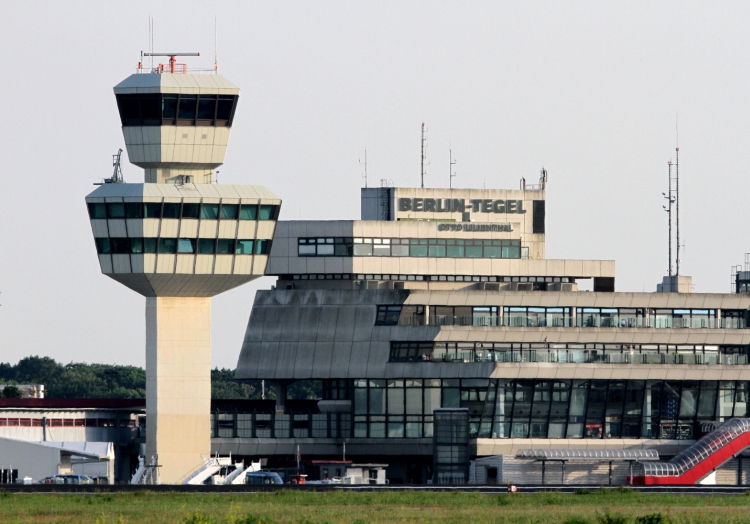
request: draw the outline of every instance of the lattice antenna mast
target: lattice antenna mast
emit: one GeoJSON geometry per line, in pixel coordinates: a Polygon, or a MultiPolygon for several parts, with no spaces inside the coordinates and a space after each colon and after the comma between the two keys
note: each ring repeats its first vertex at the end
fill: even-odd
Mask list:
{"type": "Polygon", "coordinates": [[[367,151],[365,148],[364,153],[364,160],[363,162],[360,158],[359,161],[360,165],[363,166],[363,172],[362,177],[364,180],[364,187],[366,188],[368,187],[367,176],[367,151]]]}
{"type": "Polygon", "coordinates": [[[677,230],[677,259],[675,262],[675,274],[680,277],[680,248],[681,250],[680,241],[680,148],[676,146],[675,151],[677,156],[675,164],[675,203],[677,207],[676,212],[675,226],[677,230]]]}
{"type": "Polygon", "coordinates": [[[452,155],[452,151],[453,150],[449,149],[449,188],[453,189],[452,188],[452,178],[457,176],[453,169],[453,166],[456,165],[457,160],[453,159],[452,155]]]}
{"type": "Polygon", "coordinates": [[[680,252],[681,248],[680,239],[680,216],[679,211],[680,207],[679,176],[679,147],[676,147],[675,182],[676,221],[676,276],[679,276],[680,272],[680,252]]]}
{"type": "Polygon", "coordinates": [[[669,238],[668,245],[668,255],[669,261],[668,274],[671,278],[673,274],[672,241],[673,236],[672,229],[672,225],[673,221],[672,216],[672,207],[675,202],[673,186],[672,166],[671,158],[668,162],[668,193],[662,193],[663,197],[668,200],[668,205],[662,207],[668,214],[668,234],[669,238]]]}
{"type": "Polygon", "coordinates": [[[430,164],[427,161],[427,137],[426,135],[427,131],[427,127],[425,123],[422,123],[421,128],[421,188],[424,188],[424,178],[426,174],[426,166],[430,164]]]}

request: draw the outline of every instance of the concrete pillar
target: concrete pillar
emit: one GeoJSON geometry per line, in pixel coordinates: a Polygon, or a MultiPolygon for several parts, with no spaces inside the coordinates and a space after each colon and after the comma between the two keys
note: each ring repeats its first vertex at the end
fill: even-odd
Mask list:
{"type": "Polygon", "coordinates": [[[163,484],[177,483],[188,473],[203,463],[203,457],[210,455],[211,345],[211,298],[156,297],[146,299],[146,407],[147,417],[146,460],[149,464],[152,456],[157,456],[159,482],[163,484]]]}

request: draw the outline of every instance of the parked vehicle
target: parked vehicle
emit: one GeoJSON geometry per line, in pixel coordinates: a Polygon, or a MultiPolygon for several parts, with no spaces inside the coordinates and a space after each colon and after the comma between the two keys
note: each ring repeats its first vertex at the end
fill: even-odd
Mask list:
{"type": "Polygon", "coordinates": [[[58,474],[42,479],[37,483],[44,484],[94,484],[93,480],[89,477],[85,475],[73,474],[58,474]]]}
{"type": "Polygon", "coordinates": [[[272,472],[259,471],[247,473],[245,480],[245,484],[262,485],[269,485],[276,484],[280,485],[284,483],[279,474],[272,472]]]}

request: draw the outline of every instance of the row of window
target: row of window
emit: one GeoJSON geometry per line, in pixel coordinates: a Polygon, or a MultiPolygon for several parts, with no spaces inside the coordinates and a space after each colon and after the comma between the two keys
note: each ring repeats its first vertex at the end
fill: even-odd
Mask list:
{"type": "MultiPolygon", "coordinates": [[[[47,418],[46,423],[47,427],[118,427],[118,419],[108,418],[63,419],[55,418],[47,418]]],[[[43,419],[39,418],[0,418],[0,427],[43,427],[43,419]]],[[[120,419],[119,426],[121,427],[136,428],[136,420],[132,419],[120,419]]]]}
{"type": "Polygon", "coordinates": [[[270,250],[270,241],[261,239],[245,239],[179,238],[94,238],[98,254],[201,254],[205,255],[224,254],[250,255],[255,254],[267,254],[270,250]]]}
{"type": "Polygon", "coordinates": [[[155,203],[133,202],[125,203],[88,203],[89,219],[132,219],[149,218],[218,220],[216,219],[241,220],[275,220],[279,206],[273,205],[243,204],[191,203],[183,203],[159,202],[155,203]]]}
{"type": "Polygon", "coordinates": [[[331,392],[353,399],[352,413],[337,413],[280,415],[273,413],[212,413],[219,436],[265,438],[311,437],[320,438],[431,438],[433,431],[433,408],[459,407],[469,409],[469,430],[471,438],[589,438],[698,439],[731,417],[748,417],[749,383],[745,381],[539,380],[475,379],[411,379],[407,380],[340,380],[324,388],[324,393],[331,392]]]}
{"type": "Polygon", "coordinates": [[[432,341],[418,342],[392,341],[389,360],[393,362],[435,362],[480,363],[486,362],[501,363],[524,362],[626,364],[691,364],[714,365],[747,365],[750,349],[746,346],[631,344],[572,344],[460,342],[436,342],[432,341]]]}
{"type": "Polygon", "coordinates": [[[422,306],[378,305],[375,325],[456,325],[479,326],[548,327],[608,327],[631,328],[708,328],[745,329],[747,325],[748,310],[620,308],[523,307],[507,306],[502,307],[494,306],[473,307],[469,306],[429,306],[429,315],[425,317],[426,310],[422,306]]]}
{"type": "Polygon", "coordinates": [[[402,257],[474,258],[528,258],[528,248],[521,248],[521,240],[481,240],[451,239],[367,238],[337,237],[339,238],[298,238],[298,256],[369,256],[402,257]]]}
{"type": "Polygon", "coordinates": [[[416,430],[420,414],[427,415],[436,407],[453,407],[468,408],[470,415],[470,433],[473,438],[631,438],[697,439],[730,417],[744,417],[748,415],[748,382],[744,381],[568,380],[504,380],[474,379],[433,381],[429,379],[420,381],[398,380],[355,380],[353,393],[354,437],[385,438],[421,437],[416,430]],[[412,414],[414,427],[410,435],[406,431],[404,417],[412,414]]]}
{"type": "Polygon", "coordinates": [[[166,125],[231,127],[238,98],[238,95],[205,95],[183,94],[143,93],[139,94],[117,94],[116,98],[121,120],[123,126],[159,126],[166,125]]]}
{"type": "MultiPolygon", "coordinates": [[[[557,283],[561,282],[566,283],[570,282],[572,279],[568,277],[505,277],[491,276],[463,275],[408,275],[386,274],[352,274],[345,277],[345,279],[362,280],[395,281],[414,281],[469,282],[489,282],[493,283],[506,282],[518,282],[557,283]]],[[[293,275],[282,275],[284,280],[320,280],[333,279],[333,274],[309,274],[300,275],[297,274],[293,275]]]]}

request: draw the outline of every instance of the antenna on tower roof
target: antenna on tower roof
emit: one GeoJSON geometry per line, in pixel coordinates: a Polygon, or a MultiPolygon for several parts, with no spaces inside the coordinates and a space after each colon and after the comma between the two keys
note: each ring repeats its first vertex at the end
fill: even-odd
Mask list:
{"type": "Polygon", "coordinates": [[[426,174],[425,166],[430,164],[426,160],[427,150],[427,136],[426,138],[427,127],[425,123],[422,123],[421,130],[421,188],[424,188],[424,178],[426,174]]]}
{"type": "Polygon", "coordinates": [[[153,69],[153,60],[154,38],[154,28],[153,17],[149,16],[149,28],[150,32],[149,37],[149,50],[151,54],[151,61],[150,65],[152,71],[153,69]]]}
{"type": "Polygon", "coordinates": [[[217,18],[215,15],[215,22],[214,49],[215,53],[214,62],[214,70],[217,74],[218,70],[218,66],[217,49],[217,18]]]}
{"type": "Polygon", "coordinates": [[[449,188],[453,189],[452,188],[452,178],[457,176],[453,169],[453,166],[456,165],[457,160],[453,159],[452,154],[452,149],[449,148],[449,188]]]}
{"type": "Polygon", "coordinates": [[[362,177],[364,179],[365,187],[366,188],[368,187],[367,176],[367,151],[365,148],[364,153],[364,163],[360,158],[359,162],[362,167],[363,165],[364,171],[362,177]]]}

